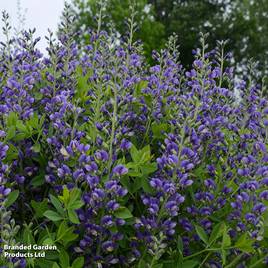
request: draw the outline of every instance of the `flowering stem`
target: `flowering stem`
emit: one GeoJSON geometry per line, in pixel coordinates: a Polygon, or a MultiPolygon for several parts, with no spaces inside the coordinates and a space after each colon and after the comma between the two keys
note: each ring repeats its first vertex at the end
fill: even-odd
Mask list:
{"type": "Polygon", "coordinates": [[[111,171],[112,160],[113,154],[113,144],[115,132],[116,123],[117,111],[117,89],[115,85],[114,90],[114,101],[113,110],[112,125],[111,136],[110,140],[109,155],[108,172],[109,175],[111,171]]]}
{"type": "Polygon", "coordinates": [[[221,51],[221,62],[220,73],[221,71],[220,76],[219,87],[221,87],[222,83],[223,70],[224,60],[224,48],[222,48],[221,51]]]}

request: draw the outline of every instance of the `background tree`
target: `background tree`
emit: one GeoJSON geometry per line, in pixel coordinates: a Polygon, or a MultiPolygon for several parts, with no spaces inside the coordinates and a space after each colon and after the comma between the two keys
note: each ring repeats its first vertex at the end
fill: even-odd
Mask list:
{"type": "MultiPolygon", "coordinates": [[[[135,20],[136,30],[134,36],[135,40],[142,40],[146,56],[149,58],[153,49],[158,49],[164,46],[166,39],[166,34],[164,25],[160,21],[156,21],[157,17],[153,5],[148,5],[147,0],[137,0],[133,6],[135,10],[135,20]]],[[[120,0],[105,1],[103,10],[102,29],[109,30],[112,24],[114,29],[116,30],[120,37],[124,37],[129,30],[127,23],[126,18],[130,18],[134,11],[131,7],[129,0],[124,1],[120,0]]],[[[95,27],[97,23],[96,20],[96,15],[99,11],[101,4],[101,0],[74,0],[74,5],[77,18],[77,24],[76,26],[78,30],[95,27]]]]}
{"type": "MultiPolygon", "coordinates": [[[[259,62],[259,68],[263,71],[267,69],[268,43],[268,0],[168,0],[135,0],[136,6],[135,8],[137,12],[136,21],[138,25],[138,30],[134,37],[136,40],[141,39],[144,44],[147,56],[149,56],[153,48],[157,49],[162,48],[167,39],[172,33],[176,33],[179,37],[179,42],[181,54],[181,59],[184,65],[189,65],[192,61],[192,51],[195,47],[199,32],[210,32],[209,42],[213,47],[217,40],[229,40],[227,49],[233,52],[235,61],[241,66],[245,65],[250,57],[259,62]]],[[[131,16],[130,4],[128,0],[109,0],[105,10],[106,17],[102,26],[106,29],[111,21],[122,36],[127,30],[124,18],[131,16]]],[[[77,14],[77,28],[86,27],[92,27],[94,24],[94,17],[97,11],[97,4],[100,0],[73,0],[75,9],[77,14]]]]}

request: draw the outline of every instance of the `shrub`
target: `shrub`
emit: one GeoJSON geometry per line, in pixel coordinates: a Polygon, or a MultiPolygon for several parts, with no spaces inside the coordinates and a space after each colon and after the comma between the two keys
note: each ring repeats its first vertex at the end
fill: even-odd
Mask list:
{"type": "Polygon", "coordinates": [[[206,35],[201,35],[201,48],[195,51],[195,60],[190,70],[185,70],[179,61],[179,54],[174,35],[169,40],[166,49],[152,54],[156,64],[150,68],[145,62],[142,48],[139,44],[131,42],[131,35],[126,42],[120,42],[111,34],[99,30],[89,32],[91,41],[82,48],[77,48],[71,29],[72,20],[66,9],[58,41],[51,34],[48,38],[48,56],[43,56],[35,47],[39,39],[34,39],[34,31],[24,32],[22,38],[9,40],[2,44],[0,67],[1,77],[0,105],[1,121],[0,163],[1,183],[0,187],[2,248],[6,245],[52,245],[57,247],[56,251],[46,251],[46,258],[5,258],[1,255],[1,264],[5,267],[83,267],[250,267],[264,267],[267,260],[267,241],[268,159],[267,148],[268,102],[263,94],[265,87],[256,83],[251,68],[247,80],[237,81],[224,49],[224,42],[218,42],[216,49],[209,51],[205,41],[206,35]]]}

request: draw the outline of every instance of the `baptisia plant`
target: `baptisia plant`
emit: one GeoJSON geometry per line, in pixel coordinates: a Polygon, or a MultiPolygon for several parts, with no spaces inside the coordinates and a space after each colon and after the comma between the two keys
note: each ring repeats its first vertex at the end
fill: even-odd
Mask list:
{"type": "Polygon", "coordinates": [[[238,81],[230,62],[230,55],[224,50],[225,42],[218,42],[215,49],[209,50],[205,35],[200,36],[200,47],[194,51],[195,59],[190,70],[186,70],[180,63],[176,36],[171,36],[164,50],[152,53],[154,65],[149,67],[144,58],[142,44],[132,41],[135,32],[134,11],[129,21],[129,33],[121,39],[113,32],[101,31],[103,5],[97,18],[97,28],[86,31],[87,41],[82,45],[76,43],[76,33],[72,31],[73,19],[70,9],[66,6],[57,38],[49,31],[47,54],[43,55],[36,47],[39,40],[34,38],[34,30],[25,31],[19,38],[11,38],[7,14],[3,16],[6,42],[2,42],[0,66],[0,111],[1,115],[0,144],[0,180],[1,248],[4,253],[4,245],[54,245],[58,250],[46,251],[46,258],[5,258],[1,254],[1,266],[6,267],[71,268],[94,267],[181,268],[208,267],[266,267],[267,263],[268,150],[267,145],[268,106],[265,85],[259,83],[251,63],[246,79],[238,81]]]}

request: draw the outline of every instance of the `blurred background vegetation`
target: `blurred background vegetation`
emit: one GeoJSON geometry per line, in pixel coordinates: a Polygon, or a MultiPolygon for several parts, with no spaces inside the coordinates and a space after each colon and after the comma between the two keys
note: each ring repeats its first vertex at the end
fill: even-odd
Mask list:
{"type": "MultiPolygon", "coordinates": [[[[175,32],[178,35],[182,62],[185,66],[189,66],[193,59],[192,51],[196,46],[199,32],[206,32],[210,33],[208,41],[211,47],[215,46],[217,40],[229,40],[227,49],[233,53],[235,62],[244,67],[251,58],[259,62],[259,70],[267,73],[268,61],[268,0],[136,0],[134,4],[136,12],[136,21],[138,29],[133,37],[137,40],[142,40],[149,62],[152,49],[161,49],[170,35],[175,32]]],[[[112,23],[119,34],[124,35],[127,31],[126,18],[130,17],[132,13],[129,0],[108,0],[104,11],[105,17],[102,28],[107,30],[108,26],[112,23]]],[[[72,0],[75,12],[78,18],[76,28],[80,30],[95,27],[96,23],[95,17],[99,9],[100,0],[72,0]]]]}

